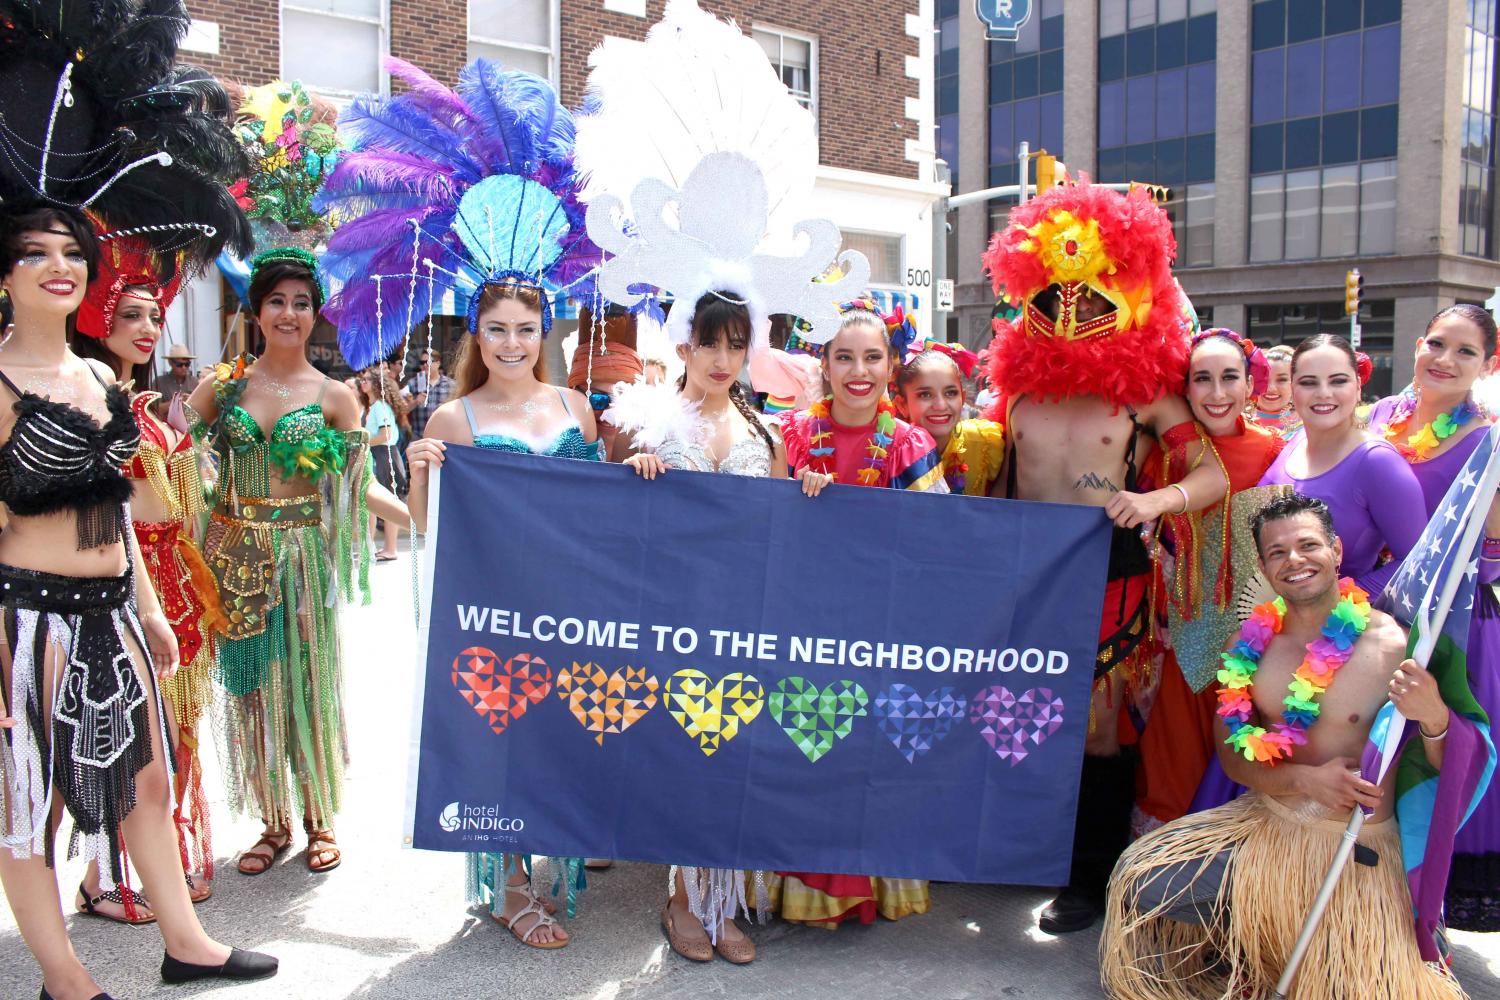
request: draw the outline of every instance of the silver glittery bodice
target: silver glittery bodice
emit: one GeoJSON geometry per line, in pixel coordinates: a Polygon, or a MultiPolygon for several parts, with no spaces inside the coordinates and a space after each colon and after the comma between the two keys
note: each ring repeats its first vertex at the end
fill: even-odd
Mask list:
{"type": "Polygon", "coordinates": [[[712,457],[702,445],[685,439],[676,433],[669,434],[655,450],[656,455],[670,468],[707,472],[717,472],[756,477],[768,477],[771,472],[771,451],[763,438],[752,430],[747,429],[747,435],[734,443],[723,460],[716,468],[712,457]]]}

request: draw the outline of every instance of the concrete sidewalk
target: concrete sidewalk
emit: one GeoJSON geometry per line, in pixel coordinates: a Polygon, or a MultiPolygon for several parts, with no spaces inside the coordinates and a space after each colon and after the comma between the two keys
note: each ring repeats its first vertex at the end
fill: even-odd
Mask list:
{"type": "MultiPolygon", "coordinates": [[[[238,1000],[466,1000],[473,997],[530,1000],[696,1000],[702,998],[838,997],[842,1000],[1002,998],[1098,999],[1097,930],[1056,940],[1035,931],[1034,913],[1049,897],[1044,891],[983,886],[935,885],[933,913],[900,921],[828,932],[776,923],[753,929],[761,957],[749,967],[690,963],[668,952],[657,919],[666,888],[665,867],[625,863],[591,877],[577,918],[567,924],[576,941],[564,951],[545,953],[525,948],[482,912],[466,908],[461,897],[461,857],[404,850],[399,846],[405,785],[412,660],[409,563],[405,557],[376,569],[376,602],[346,617],[346,666],[353,762],[338,834],[346,861],[332,874],[311,875],[300,853],[290,853],[268,874],[250,879],[233,872],[231,860],[259,834],[259,823],[231,819],[219,789],[213,788],[216,851],[223,866],[215,897],[198,910],[209,931],[228,943],[272,952],[283,961],[279,977],[259,984],[220,988],[163,987],[155,975],[162,949],[157,931],[73,916],[68,922],[80,956],[117,1000],[153,997],[208,997],[238,1000]]],[[[1455,935],[1458,975],[1474,1000],[1500,1000],[1500,935],[1455,935]]],[[[0,914],[0,1000],[29,1000],[38,994],[39,976],[6,908],[0,914]]],[[[81,864],[62,864],[59,878],[65,893],[79,881],[81,864]]],[[[218,766],[210,750],[206,768],[216,779],[218,766]]]]}

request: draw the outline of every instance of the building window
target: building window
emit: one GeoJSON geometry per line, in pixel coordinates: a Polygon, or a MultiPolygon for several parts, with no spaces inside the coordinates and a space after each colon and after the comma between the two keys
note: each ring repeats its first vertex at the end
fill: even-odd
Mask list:
{"type": "MultiPolygon", "coordinates": [[[[1247,312],[1247,334],[1258,346],[1267,347],[1282,344],[1294,346],[1316,333],[1336,333],[1347,335],[1349,323],[1342,301],[1283,305],[1249,305],[1247,312]]],[[[1366,399],[1378,399],[1391,394],[1395,307],[1395,299],[1364,300],[1360,309],[1361,339],[1360,349],[1372,358],[1373,376],[1361,392],[1366,399]]]]}
{"type": "Polygon", "coordinates": [[[1250,261],[1257,262],[1380,255],[1395,252],[1395,160],[1387,160],[1252,176],[1250,188],[1250,261]]]}
{"type": "Polygon", "coordinates": [[[1494,137],[1496,121],[1495,101],[1496,21],[1497,0],[1471,0],[1468,4],[1465,44],[1461,157],[1462,169],[1459,209],[1461,248],[1462,253],[1486,257],[1494,256],[1491,224],[1494,208],[1494,137]]]}
{"type": "Polygon", "coordinates": [[[382,88],[381,59],[385,51],[386,24],[384,0],[296,0],[281,5],[281,73],[284,78],[299,80],[311,90],[334,96],[381,92],[382,88]]]}
{"type": "Polygon", "coordinates": [[[797,100],[816,115],[817,44],[815,39],[777,29],[756,26],[752,31],[752,36],[762,47],[782,81],[797,100]]]}
{"type": "Polygon", "coordinates": [[[990,41],[988,96],[990,124],[989,135],[989,184],[1003,185],[1019,183],[1019,172],[1016,157],[1020,142],[1027,142],[1031,151],[1045,150],[1054,156],[1063,157],[1063,35],[1064,21],[1062,0],[1032,0],[1038,9],[1021,29],[1017,41],[990,41]]]}
{"type": "Polygon", "coordinates": [[[843,249],[859,251],[868,259],[871,270],[870,281],[872,285],[886,285],[903,288],[905,281],[902,265],[903,255],[903,241],[900,236],[844,230],[843,235],[843,249]]]}
{"type": "Polygon", "coordinates": [[[1401,30],[1398,0],[1258,0],[1252,6],[1250,124],[1251,205],[1250,259],[1257,262],[1394,253],[1394,193],[1401,30]]]}
{"type": "Polygon", "coordinates": [[[958,161],[959,157],[959,4],[958,0],[938,0],[935,13],[936,47],[937,51],[934,77],[936,89],[936,141],[938,156],[948,163],[954,192],[959,189],[958,161]]]}
{"type": "Polygon", "coordinates": [[[554,26],[558,16],[558,0],[468,0],[468,59],[483,58],[500,63],[505,69],[526,71],[549,80],[554,80],[556,62],[553,55],[554,26]]]}
{"type": "Polygon", "coordinates": [[[1106,182],[1135,181],[1169,186],[1173,194],[1166,207],[1178,236],[1178,266],[1207,266],[1213,263],[1212,240],[1215,164],[1216,39],[1217,21],[1215,0],[1099,0],[1099,64],[1098,178],[1106,182]]]}

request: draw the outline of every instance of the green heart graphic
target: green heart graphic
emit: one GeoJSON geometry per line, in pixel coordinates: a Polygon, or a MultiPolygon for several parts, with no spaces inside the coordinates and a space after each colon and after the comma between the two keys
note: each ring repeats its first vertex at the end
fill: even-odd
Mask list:
{"type": "Polygon", "coordinates": [[[810,762],[815,762],[830,751],[836,742],[849,735],[855,718],[866,716],[869,697],[861,686],[849,680],[841,680],[821,690],[803,677],[792,676],[779,681],[768,697],[768,707],[773,718],[810,762]]]}

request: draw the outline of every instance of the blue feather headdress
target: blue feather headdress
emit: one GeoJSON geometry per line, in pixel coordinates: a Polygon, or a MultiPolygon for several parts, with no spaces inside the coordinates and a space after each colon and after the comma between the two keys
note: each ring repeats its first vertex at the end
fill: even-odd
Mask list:
{"type": "Polygon", "coordinates": [[[598,264],[601,252],[587,237],[573,164],[574,121],[546,80],[478,58],[463,69],[456,89],[448,88],[410,64],[389,57],[385,67],[411,89],[395,97],[361,96],[341,115],[339,129],[352,148],[325,183],[314,207],[349,217],[330,240],[322,263],[325,274],[340,285],[323,313],[338,326],[341,350],[350,366],[358,370],[386,356],[431,312],[434,296],[450,289],[469,298],[468,329],[473,332],[480,293],[486,285],[516,281],[542,290],[544,334],[551,326],[551,307],[546,293],[566,290],[598,264]]]}

